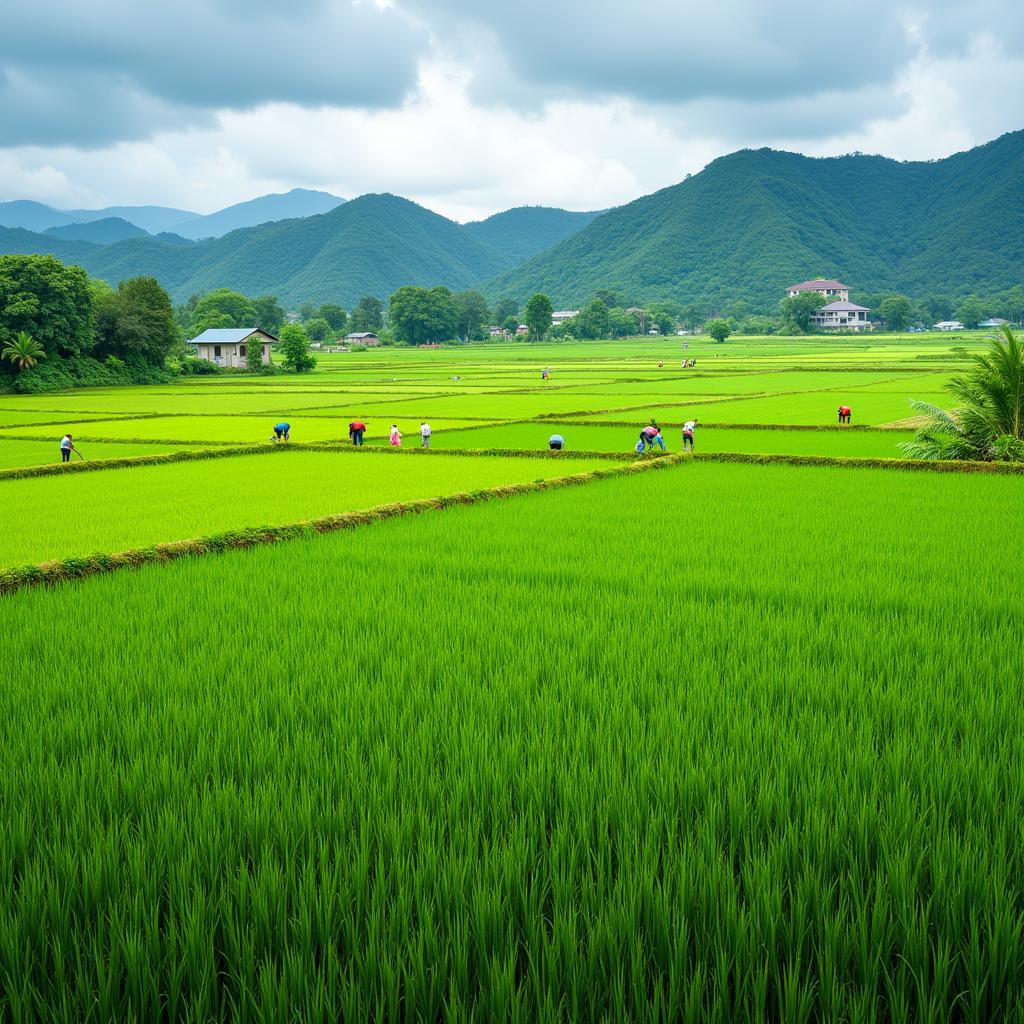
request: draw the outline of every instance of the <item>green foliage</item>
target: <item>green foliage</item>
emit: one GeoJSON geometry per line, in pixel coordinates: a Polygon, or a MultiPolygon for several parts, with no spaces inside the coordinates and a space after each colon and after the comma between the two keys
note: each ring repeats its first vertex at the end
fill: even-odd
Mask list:
{"type": "Polygon", "coordinates": [[[608,322],[610,335],[615,338],[632,336],[637,334],[639,329],[639,320],[638,316],[620,307],[614,307],[608,310],[608,322]]]}
{"type": "Polygon", "coordinates": [[[975,328],[979,322],[987,317],[986,307],[980,298],[976,295],[970,295],[961,301],[956,308],[955,318],[961,322],[969,329],[975,328]]]}
{"type": "Polygon", "coordinates": [[[270,367],[265,367],[263,361],[263,346],[265,343],[261,337],[254,335],[247,340],[246,347],[246,368],[251,372],[260,372],[270,367]]]}
{"type": "Polygon", "coordinates": [[[908,296],[897,294],[887,296],[879,305],[878,312],[887,323],[889,330],[897,332],[903,331],[912,323],[914,308],[912,301],[908,296]]]}
{"type": "Polygon", "coordinates": [[[751,315],[743,318],[738,327],[739,333],[746,335],[759,335],[766,336],[774,334],[778,328],[778,322],[775,318],[767,316],[751,315]]]}
{"type": "Polygon", "coordinates": [[[317,312],[317,316],[327,322],[335,338],[344,332],[348,321],[348,314],[340,305],[333,303],[323,303],[317,312]]]}
{"type": "Polygon", "coordinates": [[[600,298],[595,298],[566,325],[574,337],[585,339],[602,339],[608,336],[610,329],[610,318],[608,308],[600,298]]]}
{"type": "Polygon", "coordinates": [[[505,332],[511,335],[515,335],[519,325],[519,319],[517,315],[511,314],[504,319],[501,324],[505,332]]]}
{"type": "Polygon", "coordinates": [[[404,285],[391,296],[389,304],[389,326],[396,340],[405,344],[414,345],[447,340],[455,338],[458,328],[459,309],[455,298],[448,289],[440,286],[430,289],[404,285]]]}
{"type": "Polygon", "coordinates": [[[20,332],[27,332],[40,344],[48,355],[73,355],[88,352],[94,343],[92,294],[86,273],[78,266],[66,266],[51,256],[21,255],[0,256],[0,345],[8,342],[20,332]]]}
{"type": "Polygon", "coordinates": [[[331,327],[327,320],[321,317],[315,317],[302,324],[310,340],[320,342],[328,338],[331,333],[331,327]]]}
{"type": "Polygon", "coordinates": [[[481,340],[484,336],[484,329],[488,324],[489,312],[485,298],[479,291],[469,290],[457,293],[454,297],[457,312],[456,333],[464,340],[481,340]]]}
{"type": "Polygon", "coordinates": [[[749,301],[751,313],[771,313],[787,285],[818,275],[837,277],[863,291],[961,295],[982,288],[991,293],[1020,284],[1020,239],[1024,231],[1024,209],[1019,201],[1024,132],[1019,131],[965,153],[929,163],[907,163],[860,155],[818,159],[764,149],[743,151],[718,159],[689,180],[604,213],[583,229],[517,267],[491,278],[482,289],[488,297],[511,295],[520,299],[536,291],[545,290],[563,307],[574,306],[610,284],[639,303],[666,297],[695,303],[702,309],[697,321],[739,299],[749,301]]]}
{"type": "MultiPolygon", "coordinates": [[[[500,268],[515,266],[579,231],[599,214],[589,212],[577,212],[545,207],[520,207],[498,213],[480,222],[472,222],[465,225],[464,230],[469,236],[486,246],[500,262],[500,268]]],[[[516,308],[504,312],[500,320],[519,312],[516,308]]]]}
{"type": "Polygon", "coordinates": [[[913,441],[904,446],[905,453],[912,458],[929,459],[1024,462],[1024,351],[1018,338],[1008,326],[1004,326],[985,354],[972,354],[973,370],[967,375],[955,377],[946,387],[956,401],[955,411],[950,413],[930,403],[916,402],[914,407],[929,419],[913,441]]]}
{"type": "Polygon", "coordinates": [[[31,368],[36,365],[38,361],[46,357],[46,353],[41,344],[37,341],[26,331],[18,331],[13,338],[5,342],[0,353],[0,358],[8,361],[20,371],[31,368]]]}
{"type": "Polygon", "coordinates": [[[515,299],[506,296],[498,300],[495,304],[493,310],[493,316],[495,324],[503,324],[510,318],[515,318],[518,316],[519,306],[515,299]]]}
{"type": "Polygon", "coordinates": [[[122,281],[114,294],[114,321],[111,336],[105,340],[103,350],[123,358],[136,355],[155,365],[162,365],[178,338],[170,297],[154,278],[143,277],[122,281]]]}
{"type": "Polygon", "coordinates": [[[242,328],[255,326],[258,318],[257,310],[253,303],[244,295],[226,288],[218,288],[202,297],[197,303],[192,313],[190,326],[191,336],[196,337],[209,328],[242,328]]]}
{"type": "Polygon", "coordinates": [[[173,379],[172,374],[163,367],[152,364],[137,354],[110,362],[109,357],[101,361],[89,356],[78,356],[63,358],[56,356],[48,357],[46,361],[21,372],[13,383],[13,391],[24,394],[40,394],[76,388],[106,388],[137,384],[163,384],[173,379]]]}
{"type": "Polygon", "coordinates": [[[721,318],[714,318],[705,322],[704,327],[704,331],[718,343],[724,343],[732,332],[729,321],[721,318]]]}
{"type": "Polygon", "coordinates": [[[275,295],[263,295],[252,299],[251,303],[255,312],[255,319],[252,324],[234,325],[237,326],[255,326],[260,328],[276,337],[286,320],[286,314],[275,295]]]}
{"type": "Polygon", "coordinates": [[[810,291],[805,291],[793,296],[788,296],[780,301],[779,308],[783,322],[782,331],[793,333],[806,333],[812,330],[812,316],[827,303],[825,296],[818,292],[810,291]]]}
{"type": "Polygon", "coordinates": [[[533,341],[542,341],[551,326],[551,318],[553,311],[553,306],[547,295],[542,293],[537,293],[532,296],[527,303],[524,312],[524,322],[529,329],[529,338],[533,341]]]}
{"type": "Polygon", "coordinates": [[[286,324],[281,330],[279,339],[281,343],[280,348],[283,357],[283,364],[286,369],[298,373],[311,371],[317,365],[317,359],[310,354],[310,341],[308,335],[300,324],[286,324]]]}
{"type": "Polygon", "coordinates": [[[380,333],[383,328],[383,303],[378,299],[372,296],[363,296],[353,310],[350,318],[349,327],[350,332],[357,333],[380,333]]]}

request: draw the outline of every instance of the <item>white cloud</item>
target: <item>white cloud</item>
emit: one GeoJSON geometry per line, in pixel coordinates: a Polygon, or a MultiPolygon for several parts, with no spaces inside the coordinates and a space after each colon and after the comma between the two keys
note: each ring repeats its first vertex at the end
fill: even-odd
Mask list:
{"type": "MultiPolygon", "coordinates": [[[[44,58],[54,64],[82,18],[59,30],[49,57],[30,41],[58,17],[42,8],[15,19],[24,47],[11,59],[11,38],[0,39],[0,198],[33,198],[67,207],[157,203],[207,211],[269,191],[315,186],[348,197],[371,191],[394,191],[457,219],[472,219],[513,205],[541,204],[588,210],[614,205],[678,181],[719,155],[744,146],[771,145],[821,155],[860,150],[909,159],[931,159],[981,142],[1024,124],[1024,62],[1014,56],[1024,17],[1001,0],[985,0],[973,25],[944,0],[923,13],[868,0],[859,6],[833,3],[810,14],[790,0],[767,15],[750,0],[732,0],[697,13],[651,0],[637,0],[627,7],[577,9],[582,0],[540,10],[537,0],[485,5],[455,0],[420,7],[419,0],[382,0],[354,6],[346,0],[294,0],[272,58],[258,52],[249,76],[244,48],[278,23],[271,0],[222,0],[206,6],[220,31],[239,26],[223,60],[232,73],[264,79],[258,89],[220,83],[222,71],[203,69],[188,86],[177,83],[167,67],[143,68],[143,57],[131,58],[109,97],[101,89],[140,28],[137,5],[124,32],[106,44],[113,64],[102,72],[102,31],[90,31],[67,81],[38,73],[44,58]],[[119,129],[75,132],[56,100],[75,87],[119,129]],[[370,101],[336,84],[346,75],[391,75],[389,60],[397,70],[370,101]],[[394,46],[374,36],[374,18],[388,18],[400,37],[394,46]],[[338,25],[358,28],[346,46],[337,46],[338,25]],[[839,44],[858,58],[822,58],[839,44]],[[521,33],[532,15],[540,19],[525,40],[521,33]],[[12,96],[36,98],[14,109],[12,96]]],[[[187,75],[212,58],[213,44],[196,43],[180,68],[187,75]]],[[[148,35],[140,50],[150,57],[162,50],[148,35]]],[[[178,52],[187,43],[173,34],[164,48],[178,52]]],[[[128,0],[100,8],[124,15],[128,0]]],[[[195,15],[203,0],[184,0],[195,15]]]]}

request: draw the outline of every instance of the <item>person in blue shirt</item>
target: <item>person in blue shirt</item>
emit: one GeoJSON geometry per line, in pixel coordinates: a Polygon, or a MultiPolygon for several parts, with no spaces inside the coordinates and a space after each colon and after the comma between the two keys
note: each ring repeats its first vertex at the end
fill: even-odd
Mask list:
{"type": "Polygon", "coordinates": [[[563,436],[556,433],[549,438],[549,448],[552,450],[562,450],[565,443],[563,436]]]}
{"type": "Polygon", "coordinates": [[[274,427],[274,435],[270,440],[277,442],[289,440],[290,432],[290,424],[286,422],[279,422],[274,427]]]}

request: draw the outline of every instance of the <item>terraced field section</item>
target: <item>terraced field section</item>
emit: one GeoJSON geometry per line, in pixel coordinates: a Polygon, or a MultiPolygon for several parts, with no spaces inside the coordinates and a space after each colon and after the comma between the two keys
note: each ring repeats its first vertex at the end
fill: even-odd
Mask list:
{"type": "MultiPolygon", "coordinates": [[[[656,471],[375,524],[363,529],[0,597],[0,865],[0,1015],[15,1020],[282,1020],[1019,1020],[1024,1007],[1022,962],[1024,597],[1015,551],[1024,527],[1021,477],[682,463],[656,471]],[[963,523],[984,543],[958,542],[963,523]],[[855,486],[857,502],[834,500],[855,486]]],[[[218,462],[296,468],[330,488],[333,468],[428,470],[465,487],[470,457],[288,454],[218,462]]],[[[132,487],[148,470],[117,470],[42,483],[132,487]]],[[[192,485],[181,492],[212,523],[226,510],[217,497],[192,485]]],[[[510,467],[493,458],[477,479],[507,476],[510,467]]],[[[381,478],[357,483],[372,502],[381,478]]],[[[49,533],[21,556],[56,546],[49,533]]]]}
{"type": "Polygon", "coordinates": [[[292,523],[387,504],[576,474],[610,466],[608,461],[411,455],[344,451],[324,452],[280,449],[254,454],[169,464],[0,481],[0,501],[11,520],[23,524],[21,529],[6,531],[0,540],[0,568],[149,546],[155,543],[195,538],[239,529],[292,523]]]}

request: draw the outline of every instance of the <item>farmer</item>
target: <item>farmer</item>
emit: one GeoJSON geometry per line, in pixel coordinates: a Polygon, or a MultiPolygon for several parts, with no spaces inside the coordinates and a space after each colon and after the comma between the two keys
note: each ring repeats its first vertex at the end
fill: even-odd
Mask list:
{"type": "Polygon", "coordinates": [[[72,434],[65,434],[60,443],[60,450],[63,463],[69,463],[72,450],[82,458],[84,458],[73,443],[72,434]]]}
{"type": "Polygon", "coordinates": [[[421,447],[425,449],[430,449],[431,428],[428,422],[422,422],[420,427],[421,447]]]}
{"type": "Polygon", "coordinates": [[[694,432],[698,422],[696,418],[685,422],[682,429],[683,445],[683,451],[694,451],[694,432]]]}
{"type": "Polygon", "coordinates": [[[390,434],[390,445],[396,447],[400,447],[402,436],[396,424],[392,424],[390,434]]]}
{"type": "Polygon", "coordinates": [[[549,439],[549,449],[559,451],[563,449],[565,443],[564,438],[562,435],[555,433],[549,439]]]}
{"type": "Polygon", "coordinates": [[[366,423],[360,420],[356,420],[349,424],[349,434],[354,446],[361,446],[363,443],[363,435],[366,428],[366,423]]]}
{"type": "Polygon", "coordinates": [[[290,436],[290,424],[283,421],[276,424],[273,429],[275,434],[270,439],[276,443],[283,441],[288,441],[290,436]]]}
{"type": "MultiPolygon", "coordinates": [[[[656,438],[660,438],[660,430],[656,425],[652,424],[641,429],[640,436],[640,441],[645,443],[647,449],[652,450],[654,446],[656,438]]],[[[662,440],[662,446],[664,449],[664,444],[662,440]]]]}
{"type": "Polygon", "coordinates": [[[851,408],[846,405],[842,405],[838,408],[839,424],[850,424],[851,408]]]}

